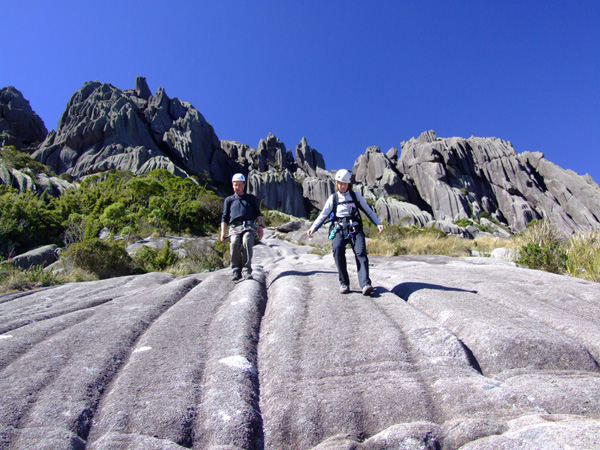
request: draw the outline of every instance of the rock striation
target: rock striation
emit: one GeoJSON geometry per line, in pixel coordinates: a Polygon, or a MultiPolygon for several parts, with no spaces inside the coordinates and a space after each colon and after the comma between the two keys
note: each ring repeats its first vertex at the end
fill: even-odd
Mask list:
{"type": "MultiPolygon", "coordinates": [[[[137,77],[135,89],[123,91],[109,84],[90,82],[72,96],[55,132],[51,131],[33,154],[34,158],[48,165],[58,174],[67,173],[77,179],[109,169],[129,170],[139,175],[161,167],[181,176],[195,175],[220,190],[223,195],[231,193],[230,178],[233,172],[243,172],[249,180],[249,191],[261,197],[265,207],[300,217],[307,217],[324,206],[326,200],[334,191],[333,174],[326,170],[323,155],[309,145],[305,137],[296,147],[295,155],[271,132],[255,149],[244,143],[218,139],[212,127],[191,104],[168,97],[162,87],[153,96],[144,77],[137,77]]],[[[369,147],[354,163],[355,186],[373,206],[381,219],[392,225],[402,224],[434,227],[469,237],[480,234],[477,228],[464,228],[453,223],[464,219],[491,220],[498,234],[522,232],[532,220],[548,219],[566,235],[600,228],[600,187],[588,176],[582,176],[551,163],[540,153],[517,153],[511,143],[494,137],[440,138],[431,129],[384,153],[376,146],[369,147]]],[[[5,87],[2,91],[3,106],[0,124],[4,138],[27,145],[45,137],[45,129],[17,90],[5,87]]],[[[4,184],[32,186],[37,182],[6,171],[0,175],[4,184]]],[[[52,181],[55,192],[61,188],[52,181]]]]}
{"type": "Polygon", "coordinates": [[[11,86],[0,89],[0,146],[14,146],[18,149],[28,148],[40,143],[45,139],[48,132],[42,120],[32,109],[28,101],[23,97],[22,93],[13,86],[11,86]]]}
{"type": "MultiPolygon", "coordinates": [[[[393,149],[385,155],[376,147],[369,148],[366,153],[358,158],[353,169],[357,179],[374,199],[396,195],[430,215],[436,221],[454,221],[470,218],[490,217],[507,226],[514,232],[523,231],[531,220],[548,219],[566,234],[600,228],[600,188],[589,176],[585,177],[559,167],[545,159],[542,153],[517,153],[510,142],[495,138],[438,138],[432,130],[401,144],[400,158],[393,149]]],[[[405,215],[406,206],[400,204],[398,212],[382,203],[377,211],[391,223],[405,215]]],[[[415,224],[422,222],[412,214],[411,219],[415,224]]]]}
{"type": "Polygon", "coordinates": [[[55,131],[51,131],[33,155],[35,159],[49,166],[58,174],[67,173],[78,179],[87,175],[111,169],[128,170],[139,175],[161,167],[181,176],[192,174],[218,181],[228,179],[232,172],[230,160],[220,147],[219,141],[212,127],[192,105],[174,98],[169,98],[163,88],[159,88],[155,95],[151,95],[149,88],[143,76],[136,79],[136,89],[123,91],[111,85],[98,82],[89,82],[71,97],[55,131]]]}
{"type": "Polygon", "coordinates": [[[55,197],[60,196],[66,190],[73,187],[72,183],[58,177],[52,176],[42,173],[36,173],[29,169],[20,170],[6,167],[0,160],[0,185],[9,186],[13,187],[22,193],[29,191],[33,191],[41,195],[43,194],[55,197]]]}
{"type": "MultiPolygon", "coordinates": [[[[408,448],[454,450],[599,448],[600,440],[600,284],[521,268],[508,262],[491,258],[403,257],[371,257],[375,295],[364,298],[355,285],[348,296],[337,293],[337,273],[332,256],[311,255],[311,248],[280,240],[269,232],[255,250],[255,280],[231,283],[228,270],[183,277],[154,273],[0,295],[0,448],[168,449],[355,449],[408,448]]],[[[353,283],[357,274],[350,263],[353,283]]]]}
{"type": "Polygon", "coordinates": [[[239,170],[247,174],[248,184],[248,192],[255,194],[262,200],[265,207],[278,210],[299,217],[307,217],[312,207],[322,207],[325,198],[333,192],[333,182],[330,174],[326,171],[323,156],[316,150],[308,146],[307,139],[303,138],[296,148],[296,158],[277,137],[270,133],[266,139],[260,140],[257,149],[252,149],[248,145],[233,141],[221,141],[221,145],[227,155],[239,165],[239,170]]]}

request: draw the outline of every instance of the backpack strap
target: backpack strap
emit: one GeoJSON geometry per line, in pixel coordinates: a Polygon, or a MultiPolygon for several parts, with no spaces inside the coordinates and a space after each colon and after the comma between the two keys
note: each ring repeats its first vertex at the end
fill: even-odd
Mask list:
{"type": "MultiPolygon", "coordinates": [[[[356,218],[362,227],[362,219],[359,210],[364,210],[358,201],[356,194],[353,190],[349,191],[352,201],[356,207],[356,218]]],[[[337,210],[338,202],[337,191],[333,195],[333,204],[332,211],[329,218],[324,223],[332,222],[330,226],[333,226],[333,224],[337,218],[337,210]]],[[[347,201],[343,203],[348,203],[347,201]]]]}

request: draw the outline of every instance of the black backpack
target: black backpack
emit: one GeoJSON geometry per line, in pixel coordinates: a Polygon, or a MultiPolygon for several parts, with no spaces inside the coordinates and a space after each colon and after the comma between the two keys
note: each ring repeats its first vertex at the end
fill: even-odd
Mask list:
{"type": "MultiPolygon", "coordinates": [[[[352,202],[355,206],[350,217],[354,220],[359,223],[360,228],[362,229],[362,219],[360,214],[359,209],[364,211],[358,200],[354,191],[350,190],[349,192],[352,198],[352,202]]],[[[336,217],[338,203],[337,192],[333,194],[333,206],[332,211],[328,220],[330,222],[330,228],[332,227],[337,219],[337,215],[336,217]]],[[[351,202],[343,202],[340,204],[346,204],[351,202]]]]}

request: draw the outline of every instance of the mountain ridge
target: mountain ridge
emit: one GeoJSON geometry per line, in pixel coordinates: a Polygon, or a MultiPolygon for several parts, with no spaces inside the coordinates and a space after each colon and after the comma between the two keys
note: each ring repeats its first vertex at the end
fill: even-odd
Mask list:
{"type": "MultiPolygon", "coordinates": [[[[295,157],[278,138],[270,133],[255,149],[244,143],[218,139],[215,131],[199,111],[187,102],[169,98],[162,87],[153,96],[144,77],[137,77],[135,89],[124,90],[96,81],[87,83],[71,97],[55,131],[51,130],[32,153],[34,159],[48,165],[58,174],[66,173],[77,179],[109,169],[129,170],[138,175],[160,167],[180,176],[195,175],[212,183],[223,193],[230,193],[229,180],[233,172],[244,172],[248,179],[248,190],[261,198],[266,207],[301,217],[307,217],[316,209],[321,208],[334,189],[333,173],[326,170],[324,157],[303,138],[296,148],[295,157]]],[[[378,147],[370,147],[356,159],[353,169],[356,179],[355,187],[370,201],[379,216],[392,226],[403,223],[453,230],[452,223],[464,219],[489,218],[515,232],[523,231],[531,220],[550,219],[562,232],[569,234],[600,228],[600,188],[589,175],[583,176],[561,168],[546,159],[542,153],[518,153],[510,142],[497,138],[439,138],[432,129],[401,143],[400,150],[393,148],[384,154],[378,147]]]]}

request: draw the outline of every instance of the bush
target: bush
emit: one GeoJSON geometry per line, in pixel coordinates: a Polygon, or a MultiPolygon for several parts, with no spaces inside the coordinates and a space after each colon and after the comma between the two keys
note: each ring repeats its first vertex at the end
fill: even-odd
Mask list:
{"type": "Polygon", "coordinates": [[[137,272],[136,267],[134,262],[119,242],[113,241],[104,241],[97,238],[93,238],[80,243],[73,244],[67,248],[62,257],[65,267],[70,271],[74,269],[81,269],[96,275],[99,279],[103,279],[133,274],[137,272]]]}
{"type": "Polygon", "coordinates": [[[138,250],[133,257],[133,259],[137,266],[146,272],[156,272],[163,271],[167,268],[175,264],[179,259],[178,255],[171,250],[169,241],[167,239],[163,248],[158,250],[145,245],[138,250]]]}
{"type": "Polygon", "coordinates": [[[29,290],[37,288],[61,284],[65,281],[63,277],[50,271],[44,272],[42,266],[34,266],[26,270],[20,270],[14,267],[10,264],[4,264],[0,269],[0,292],[19,290],[20,291],[29,290]]]}
{"type": "Polygon", "coordinates": [[[186,253],[186,259],[192,262],[196,266],[195,272],[209,271],[216,270],[226,267],[230,264],[229,244],[220,242],[220,241],[213,242],[203,241],[198,239],[196,240],[187,242],[182,246],[186,253]]]}
{"type": "Polygon", "coordinates": [[[517,238],[520,244],[519,253],[519,257],[516,262],[529,268],[543,270],[554,273],[560,273],[564,271],[567,258],[564,238],[559,234],[554,226],[549,221],[534,221],[528,226],[527,230],[517,238]]]}
{"type": "Polygon", "coordinates": [[[13,146],[8,146],[0,148],[0,159],[8,169],[14,168],[18,170],[29,169],[37,173],[44,173],[50,176],[56,176],[56,174],[49,169],[49,167],[37,161],[33,160],[27,152],[22,152],[18,150],[13,146]]]}
{"type": "Polygon", "coordinates": [[[63,229],[59,217],[54,214],[40,197],[30,191],[20,194],[15,190],[11,190],[0,195],[0,254],[6,253],[8,249],[19,244],[24,250],[33,248],[37,246],[52,243],[59,244],[63,229]]]}

